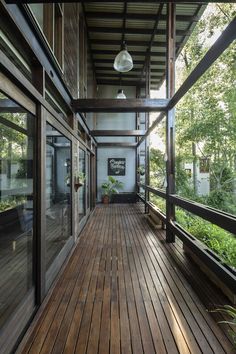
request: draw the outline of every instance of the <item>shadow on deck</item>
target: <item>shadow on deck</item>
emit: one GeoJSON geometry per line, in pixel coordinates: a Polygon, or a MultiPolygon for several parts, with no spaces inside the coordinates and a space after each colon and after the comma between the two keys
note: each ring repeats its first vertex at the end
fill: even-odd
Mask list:
{"type": "Polygon", "coordinates": [[[114,204],[107,206],[98,206],[82,233],[78,245],[55,286],[47,303],[43,305],[16,353],[69,353],[97,353],[150,354],[154,353],[163,354],[186,353],[205,354],[233,353],[232,346],[222,328],[215,322],[220,319],[218,314],[210,314],[206,310],[229,302],[218,289],[214,287],[185,255],[179,241],[173,245],[164,243],[164,231],[153,232],[141,211],[137,205],[114,204]]]}

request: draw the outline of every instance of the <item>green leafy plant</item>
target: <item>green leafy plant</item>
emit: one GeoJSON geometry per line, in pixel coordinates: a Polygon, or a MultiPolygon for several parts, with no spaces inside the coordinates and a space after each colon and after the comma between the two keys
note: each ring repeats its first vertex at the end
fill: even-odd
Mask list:
{"type": "Polygon", "coordinates": [[[113,177],[112,176],[108,176],[108,181],[102,184],[101,187],[103,191],[103,195],[106,195],[110,197],[113,193],[114,194],[118,193],[118,189],[124,188],[123,187],[123,183],[120,181],[119,181],[113,177]]]}
{"type": "MultiPolygon", "coordinates": [[[[224,314],[226,314],[229,318],[229,320],[225,320],[217,322],[220,324],[227,324],[231,326],[236,326],[236,308],[230,305],[225,305],[221,307],[213,310],[209,312],[218,312],[224,314]]],[[[229,329],[229,331],[228,331],[232,339],[234,346],[235,348],[236,346],[236,334],[234,330],[233,329],[229,329]]]]}
{"type": "Polygon", "coordinates": [[[86,178],[86,175],[82,172],[78,172],[76,173],[75,174],[75,181],[83,184],[86,178]]]}
{"type": "Polygon", "coordinates": [[[139,175],[144,175],[145,174],[145,170],[144,166],[139,166],[137,169],[137,173],[141,174],[139,175]]]}

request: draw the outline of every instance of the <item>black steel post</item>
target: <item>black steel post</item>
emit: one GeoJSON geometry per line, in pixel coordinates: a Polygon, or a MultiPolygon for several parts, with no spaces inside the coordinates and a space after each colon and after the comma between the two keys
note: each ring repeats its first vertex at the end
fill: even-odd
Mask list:
{"type": "MultiPolygon", "coordinates": [[[[175,219],[175,207],[170,199],[170,195],[175,193],[175,109],[173,108],[167,111],[166,124],[166,144],[167,160],[166,165],[167,181],[166,218],[167,222],[166,227],[166,242],[175,242],[175,236],[170,226],[171,221],[175,219]]],[[[175,92],[175,39],[176,23],[175,18],[176,14],[175,9],[175,4],[170,2],[167,6],[167,53],[166,88],[166,92],[167,98],[171,98],[175,92]]]]}

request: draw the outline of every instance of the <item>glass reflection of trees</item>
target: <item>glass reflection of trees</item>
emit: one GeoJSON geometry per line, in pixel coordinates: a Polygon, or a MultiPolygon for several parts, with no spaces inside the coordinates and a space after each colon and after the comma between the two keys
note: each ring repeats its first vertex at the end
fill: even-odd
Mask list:
{"type": "MultiPolygon", "coordinates": [[[[86,204],[86,197],[85,199],[86,193],[86,184],[84,180],[83,186],[81,186],[78,193],[79,203],[79,218],[80,220],[85,216],[86,212],[86,207],[85,202],[86,204]]],[[[85,158],[86,154],[84,150],[80,148],[79,149],[79,169],[80,173],[84,175],[86,179],[86,163],[85,158]]]]}
{"type": "Polygon", "coordinates": [[[0,92],[0,256],[1,262],[0,285],[0,329],[12,315],[20,303],[33,286],[32,253],[34,200],[33,191],[34,163],[35,163],[34,154],[35,118],[23,108],[0,92]]]}
{"type": "Polygon", "coordinates": [[[46,202],[46,264],[48,269],[71,235],[71,141],[50,125],[48,123],[46,126],[46,202]]]}

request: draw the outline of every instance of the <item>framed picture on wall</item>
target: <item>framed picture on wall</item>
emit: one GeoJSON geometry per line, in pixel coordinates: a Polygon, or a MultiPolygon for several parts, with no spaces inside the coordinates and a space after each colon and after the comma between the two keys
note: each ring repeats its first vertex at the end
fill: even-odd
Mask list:
{"type": "Polygon", "coordinates": [[[124,158],[108,158],[108,176],[124,176],[126,172],[126,159],[124,158]]]}

